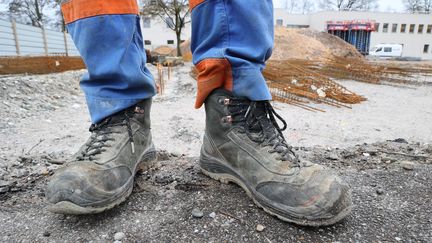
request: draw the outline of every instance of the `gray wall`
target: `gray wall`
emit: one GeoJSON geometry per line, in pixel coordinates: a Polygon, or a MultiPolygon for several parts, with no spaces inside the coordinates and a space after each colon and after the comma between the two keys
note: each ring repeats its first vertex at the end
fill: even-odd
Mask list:
{"type": "Polygon", "coordinates": [[[61,32],[50,30],[46,30],[32,26],[0,20],[0,56],[27,56],[60,55],[79,56],[79,53],[69,35],[61,32]]]}

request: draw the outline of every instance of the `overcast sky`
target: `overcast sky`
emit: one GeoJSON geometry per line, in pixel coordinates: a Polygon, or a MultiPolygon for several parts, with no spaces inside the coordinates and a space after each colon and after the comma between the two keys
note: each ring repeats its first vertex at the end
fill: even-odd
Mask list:
{"type": "MultiPolygon", "coordinates": [[[[379,11],[388,12],[394,12],[394,11],[398,12],[402,12],[404,9],[402,0],[378,0],[379,7],[379,11]]],[[[274,0],[274,3],[275,7],[283,7],[286,0],[274,0]]],[[[311,0],[314,2],[317,4],[318,4],[319,0],[311,0]]]]}
{"type": "MultiPolygon", "coordinates": [[[[402,0],[378,0],[379,7],[379,11],[388,12],[402,12],[404,9],[402,0]]],[[[286,0],[273,0],[274,2],[274,6],[277,7],[283,7],[286,0]]],[[[0,11],[4,11],[7,9],[5,4],[0,4],[0,11]]],[[[319,0],[311,0],[315,2],[315,4],[318,4],[319,0]]]]}

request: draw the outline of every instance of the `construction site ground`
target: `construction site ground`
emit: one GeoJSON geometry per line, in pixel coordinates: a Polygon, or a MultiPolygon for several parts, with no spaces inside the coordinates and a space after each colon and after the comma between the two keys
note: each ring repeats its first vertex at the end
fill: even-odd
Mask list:
{"type": "MultiPolygon", "coordinates": [[[[159,152],[159,161],[156,168],[136,177],[136,185],[132,196],[121,206],[106,213],[88,216],[65,216],[52,214],[45,210],[47,205],[44,199],[44,188],[52,173],[59,168],[65,159],[72,155],[87,138],[90,123],[84,97],[79,89],[78,81],[84,70],[44,75],[16,75],[0,76],[0,242],[114,242],[114,235],[123,242],[432,242],[432,186],[432,85],[407,85],[400,87],[362,83],[351,81],[337,81],[353,91],[369,99],[348,109],[316,104],[326,112],[311,112],[291,105],[274,102],[275,109],[287,120],[289,129],[284,133],[289,143],[295,147],[300,156],[333,168],[352,185],[354,206],[352,215],[339,224],[324,228],[299,227],[276,219],[255,206],[240,188],[232,184],[224,185],[210,179],[200,173],[197,163],[204,127],[204,109],[193,109],[196,86],[189,74],[191,63],[184,66],[174,68],[172,80],[166,81],[164,93],[155,97],[152,109],[152,133],[159,152]],[[204,213],[202,219],[191,216],[193,208],[204,213]],[[258,223],[266,228],[261,232],[255,231],[258,223]]],[[[157,69],[149,67],[155,75],[157,69]]]]}

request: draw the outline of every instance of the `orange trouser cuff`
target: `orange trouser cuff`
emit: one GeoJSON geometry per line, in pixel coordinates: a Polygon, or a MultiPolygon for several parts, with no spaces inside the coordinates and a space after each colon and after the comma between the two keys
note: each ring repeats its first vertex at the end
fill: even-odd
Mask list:
{"type": "Polygon", "coordinates": [[[200,108],[205,101],[209,94],[215,89],[219,88],[223,88],[227,90],[232,91],[233,87],[233,82],[232,71],[230,62],[227,59],[222,58],[218,59],[206,59],[195,65],[198,71],[197,84],[197,95],[195,104],[195,108],[200,108]]]}

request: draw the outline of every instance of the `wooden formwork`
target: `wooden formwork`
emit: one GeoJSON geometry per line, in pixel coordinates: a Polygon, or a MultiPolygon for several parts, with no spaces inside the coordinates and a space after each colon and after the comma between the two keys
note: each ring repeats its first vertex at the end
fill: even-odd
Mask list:
{"type": "Polygon", "coordinates": [[[0,75],[13,74],[21,74],[25,73],[32,74],[44,74],[51,73],[62,72],[70,70],[77,70],[86,68],[84,63],[80,57],[54,56],[37,56],[33,57],[0,57],[0,75]]]}

